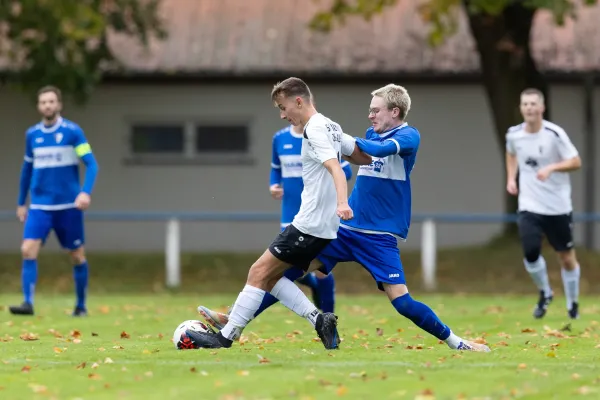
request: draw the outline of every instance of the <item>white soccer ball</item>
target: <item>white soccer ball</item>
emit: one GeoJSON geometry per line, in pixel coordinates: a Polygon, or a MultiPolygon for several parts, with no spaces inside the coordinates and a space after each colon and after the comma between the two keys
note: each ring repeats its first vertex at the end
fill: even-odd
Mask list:
{"type": "Polygon", "coordinates": [[[186,330],[192,330],[198,332],[202,332],[206,333],[210,332],[214,333],[214,330],[208,325],[198,320],[186,320],[180,324],[175,330],[173,336],[172,341],[176,349],[193,349],[195,348],[186,334],[185,335],[186,330]]]}

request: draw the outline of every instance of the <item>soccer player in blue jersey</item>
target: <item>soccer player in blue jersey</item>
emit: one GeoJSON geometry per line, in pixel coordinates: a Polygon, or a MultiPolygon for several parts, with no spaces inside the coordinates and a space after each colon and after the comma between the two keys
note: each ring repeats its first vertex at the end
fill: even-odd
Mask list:
{"type": "Polygon", "coordinates": [[[25,154],[21,173],[17,212],[17,217],[25,224],[21,250],[23,259],[22,272],[23,304],[9,307],[11,314],[24,315],[34,315],[34,291],[37,278],[37,259],[40,249],[52,229],[55,233],[61,246],[69,252],[74,264],[73,270],[77,300],[72,316],[87,316],[86,301],[86,293],[88,282],[88,268],[84,248],[84,221],[83,212],[90,206],[92,190],[98,173],[98,165],[82,130],[77,124],[60,116],[62,106],[61,91],[51,85],[38,90],[38,110],[42,117],[42,121],[27,130],[25,140],[25,154]],[[81,159],[86,167],[85,179],[82,188],[79,177],[79,163],[81,159]],[[27,195],[30,194],[29,213],[26,206],[27,195]]]}
{"type": "MultiPolygon", "coordinates": [[[[317,257],[310,269],[318,268],[329,274],[338,262],[355,261],[362,265],[374,278],[380,290],[384,291],[398,313],[409,319],[422,329],[444,342],[452,349],[489,352],[488,346],[462,339],[453,333],[449,327],[442,322],[430,307],[413,299],[408,290],[398,248],[398,239],[406,241],[411,219],[411,194],[410,175],[414,166],[420,143],[420,135],[417,129],[407,124],[405,120],[410,109],[411,101],[407,91],[401,86],[391,84],[372,92],[372,99],[369,110],[369,117],[372,126],[366,131],[366,139],[356,138],[356,143],[360,150],[374,158],[372,164],[360,166],[354,188],[349,199],[349,205],[355,211],[353,219],[341,222],[337,237],[317,257]]],[[[217,320],[208,320],[218,328],[227,316],[222,313],[217,320]]],[[[270,305],[265,297],[255,317],[270,305]]]]}

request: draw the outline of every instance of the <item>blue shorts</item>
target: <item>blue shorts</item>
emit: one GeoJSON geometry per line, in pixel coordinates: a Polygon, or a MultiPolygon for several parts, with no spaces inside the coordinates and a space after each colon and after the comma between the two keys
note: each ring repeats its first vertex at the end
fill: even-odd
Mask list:
{"type": "Polygon", "coordinates": [[[25,223],[23,239],[32,239],[37,240],[41,239],[44,244],[51,230],[54,230],[61,247],[70,250],[75,250],[82,246],[85,240],[84,233],[84,223],[83,212],[75,207],[70,209],[51,211],[35,209],[30,209],[25,223]]]}
{"type": "Polygon", "coordinates": [[[383,291],[382,283],[395,284],[406,284],[405,276],[403,270],[396,237],[386,234],[369,234],[340,227],[337,234],[337,239],[333,240],[316,258],[323,263],[322,272],[329,274],[338,262],[356,262],[360,264],[370,273],[377,283],[379,289],[383,291]]]}

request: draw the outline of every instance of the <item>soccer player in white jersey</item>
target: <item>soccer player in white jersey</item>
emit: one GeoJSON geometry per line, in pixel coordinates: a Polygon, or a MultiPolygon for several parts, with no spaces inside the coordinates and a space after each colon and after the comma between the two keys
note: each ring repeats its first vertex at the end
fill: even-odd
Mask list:
{"type": "MultiPolygon", "coordinates": [[[[354,188],[349,200],[350,206],[357,212],[352,220],[342,221],[337,237],[318,255],[311,268],[319,268],[325,273],[330,273],[338,262],[357,261],[371,274],[380,290],[384,292],[397,312],[430,334],[443,341],[452,349],[456,350],[489,352],[488,346],[459,338],[444,324],[430,307],[412,298],[408,290],[398,247],[398,239],[405,240],[408,234],[411,217],[411,187],[410,178],[420,144],[420,132],[405,122],[411,103],[409,93],[401,86],[391,84],[373,91],[369,112],[369,119],[372,125],[366,132],[366,139],[356,138],[356,144],[362,151],[373,156],[373,163],[360,167],[354,188]]],[[[218,319],[228,319],[224,313],[218,319]]],[[[214,320],[207,319],[209,323],[214,324],[214,320]]]]}
{"type": "Polygon", "coordinates": [[[73,122],[61,117],[60,112],[62,107],[61,92],[57,87],[47,86],[38,91],[38,110],[42,117],[42,121],[27,130],[25,138],[25,154],[21,172],[17,214],[20,221],[25,223],[21,250],[23,259],[22,270],[22,285],[24,296],[24,303],[9,307],[11,314],[24,315],[34,315],[34,290],[37,279],[37,257],[50,231],[54,231],[61,246],[69,252],[74,264],[73,272],[77,300],[72,316],[86,316],[87,312],[85,301],[88,281],[88,268],[84,248],[84,222],[83,211],[90,207],[91,195],[98,171],[98,165],[82,129],[73,122]],[[79,168],[80,159],[86,165],[84,185],[80,185],[79,168]],[[30,193],[30,204],[28,213],[26,201],[30,193]]]}
{"type": "Polygon", "coordinates": [[[338,348],[337,317],[332,313],[320,313],[296,285],[282,274],[293,265],[305,270],[326,245],[336,238],[341,219],[345,221],[352,219],[354,213],[348,204],[346,178],[341,166],[342,156],[351,157],[351,161],[358,164],[368,164],[372,159],[358,149],[353,138],[345,134],[339,124],[317,112],[313,104],[310,89],[303,80],[291,77],[277,84],[272,90],[271,98],[280,111],[280,117],[295,125],[304,125],[302,149],[302,175],[304,187],[300,209],[289,226],[282,231],[250,269],[246,285],[234,304],[227,323],[219,333],[201,333],[188,330],[183,335],[182,341],[189,347],[200,348],[212,348],[231,347],[233,341],[239,339],[242,331],[255,314],[268,291],[290,309],[305,318],[313,325],[326,349],[338,348]]]}
{"type": "Polygon", "coordinates": [[[544,99],[542,92],[536,89],[527,89],[521,93],[520,109],[524,122],[509,129],[506,135],[506,156],[507,190],[510,194],[518,196],[518,226],[524,257],[525,267],[539,290],[540,296],[533,313],[535,318],[543,318],[553,298],[553,292],[550,286],[545,259],[541,254],[542,236],[544,235],[557,254],[562,268],[561,272],[569,317],[574,319],[578,317],[578,305],[580,270],[574,248],[572,226],[572,204],[569,172],[581,168],[581,161],[578,152],[563,129],[559,126],[543,119],[544,99]],[[519,175],[517,185],[517,170],[519,175]]]}

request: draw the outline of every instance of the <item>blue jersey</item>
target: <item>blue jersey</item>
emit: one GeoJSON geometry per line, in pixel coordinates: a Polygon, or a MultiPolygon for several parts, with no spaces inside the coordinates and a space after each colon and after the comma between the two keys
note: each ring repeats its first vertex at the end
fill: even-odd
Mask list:
{"type": "Polygon", "coordinates": [[[366,132],[366,141],[359,143],[361,139],[357,139],[357,145],[364,151],[373,156],[373,162],[369,165],[364,165],[359,168],[355,185],[349,199],[349,204],[354,212],[354,218],[341,224],[346,228],[367,233],[383,233],[391,234],[405,240],[408,234],[411,218],[411,192],[410,175],[414,166],[420,142],[420,135],[417,129],[404,123],[400,126],[378,135],[371,127],[366,132]],[[362,143],[369,146],[369,142],[382,146],[373,146],[375,150],[370,152],[362,143]]]}
{"type": "MultiPolygon", "coordinates": [[[[272,142],[272,157],[271,164],[270,185],[278,184],[282,186],[284,195],[282,199],[281,226],[284,227],[290,224],[299,210],[301,203],[301,196],[304,186],[302,179],[302,163],[301,159],[302,139],[302,133],[295,133],[290,125],[274,134],[272,142]]],[[[346,161],[342,161],[341,165],[345,173],[347,179],[351,179],[352,171],[350,164],[346,161]]]]}
{"type": "Polygon", "coordinates": [[[87,156],[93,163],[94,167],[90,174],[86,174],[86,184],[82,190],[89,193],[94,180],[97,168],[92,156],[90,147],[81,128],[77,124],[61,117],[54,125],[49,126],[39,123],[29,128],[26,133],[25,163],[23,167],[21,192],[19,196],[19,205],[24,205],[28,189],[30,193],[30,209],[52,210],[62,210],[75,207],[74,202],[79,193],[82,192],[79,173],[79,159],[87,156]]]}

